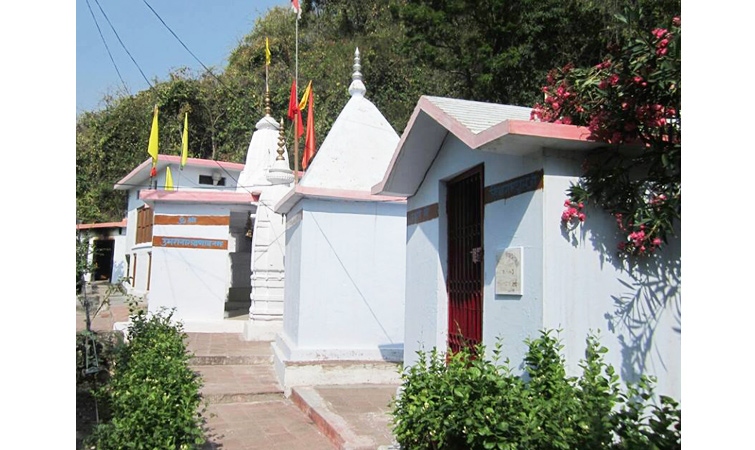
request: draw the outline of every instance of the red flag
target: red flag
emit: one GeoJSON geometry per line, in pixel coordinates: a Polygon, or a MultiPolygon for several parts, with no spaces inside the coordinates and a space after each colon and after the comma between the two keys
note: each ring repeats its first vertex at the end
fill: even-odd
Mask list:
{"type": "Polygon", "coordinates": [[[289,105],[288,112],[288,118],[293,121],[295,117],[297,122],[296,133],[296,138],[299,139],[304,132],[304,129],[300,111],[298,105],[297,93],[296,84],[296,80],[293,80],[291,89],[289,105]]]}
{"type": "Polygon", "coordinates": [[[300,5],[298,0],[292,0],[292,8],[297,14],[297,18],[300,18],[301,14],[301,10],[300,5]]]}
{"type": "Polygon", "coordinates": [[[315,147],[316,147],[314,126],[313,109],[313,91],[310,94],[308,109],[308,115],[306,133],[305,146],[303,155],[302,166],[305,170],[315,155],[315,147]]]}
{"type": "Polygon", "coordinates": [[[290,98],[288,110],[288,116],[289,120],[294,120],[294,116],[297,114],[298,110],[297,88],[296,84],[296,80],[293,80],[290,94],[290,98]]]}

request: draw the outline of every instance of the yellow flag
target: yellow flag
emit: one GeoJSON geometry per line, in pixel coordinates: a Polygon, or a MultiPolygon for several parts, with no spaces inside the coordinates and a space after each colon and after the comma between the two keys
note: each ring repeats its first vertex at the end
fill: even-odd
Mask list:
{"type": "Polygon", "coordinates": [[[307,104],[308,99],[310,95],[312,87],[312,82],[311,80],[306,88],[301,100],[299,104],[299,111],[303,111],[307,104]]]}
{"type": "Polygon", "coordinates": [[[148,153],[152,158],[153,167],[157,164],[158,154],[158,139],[159,141],[158,132],[158,110],[157,106],[155,106],[153,119],[149,141],[148,149],[148,153]]]}
{"type": "Polygon", "coordinates": [[[188,113],[185,113],[185,119],[183,131],[182,144],[182,151],[180,165],[181,170],[186,165],[188,156],[188,113]]]}
{"type": "Polygon", "coordinates": [[[269,42],[267,36],[265,39],[265,49],[266,65],[269,66],[271,61],[271,55],[269,47],[269,42]]]}
{"type": "Polygon", "coordinates": [[[169,165],[166,169],[166,175],[165,190],[168,191],[172,191],[174,190],[172,177],[170,168],[169,165]]]}

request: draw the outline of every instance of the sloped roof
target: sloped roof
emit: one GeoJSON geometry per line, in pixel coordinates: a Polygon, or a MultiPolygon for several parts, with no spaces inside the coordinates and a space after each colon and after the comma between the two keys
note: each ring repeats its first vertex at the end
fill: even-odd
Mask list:
{"type": "Polygon", "coordinates": [[[372,186],[381,180],[387,168],[399,139],[398,135],[375,105],[361,95],[354,95],[348,102],[334,123],[329,133],[320,147],[300,183],[303,187],[312,187],[364,191],[369,192],[372,186]]]}
{"type": "MultiPolygon", "coordinates": [[[[120,190],[127,190],[139,185],[148,180],[152,162],[151,157],[147,159],[127,175],[116,183],[113,189],[120,190]]],[[[244,168],[243,164],[195,158],[187,158],[187,162],[186,166],[214,168],[224,169],[230,172],[240,173],[244,168]]],[[[164,155],[160,154],[158,158],[158,163],[156,169],[158,172],[166,166],[170,164],[180,164],[180,156],[172,155],[164,155]]]]}
{"type": "Polygon", "coordinates": [[[530,120],[531,108],[518,106],[498,104],[431,96],[425,96],[423,97],[439,108],[448,115],[456,120],[467,128],[471,133],[478,134],[506,120],[530,120]]]}
{"type": "Polygon", "coordinates": [[[441,148],[447,135],[453,135],[470,148],[512,155],[524,155],[545,147],[575,150],[586,150],[603,144],[589,140],[590,132],[586,127],[530,121],[530,108],[437,97],[421,96],[381,181],[371,188],[372,194],[403,196],[414,195],[441,148]]]}

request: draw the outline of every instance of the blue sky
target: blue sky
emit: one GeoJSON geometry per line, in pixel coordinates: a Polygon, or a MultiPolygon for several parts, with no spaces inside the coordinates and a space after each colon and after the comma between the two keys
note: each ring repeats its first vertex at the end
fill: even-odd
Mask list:
{"type": "MultiPolygon", "coordinates": [[[[229,53],[252,28],[255,20],[273,6],[287,6],[291,1],[284,0],[146,0],[194,54],[209,68],[223,68],[229,53]]],[[[142,0],[98,0],[124,44],[151,82],[156,76],[164,80],[170,71],[184,66],[196,70],[203,70],[201,66],[179,43],[142,0]]],[[[99,108],[104,95],[122,88],[122,84],[106,50],[85,0],[76,0],[76,113],[99,108]]],[[[144,79],[119,42],[94,0],[88,0],[120,73],[132,93],[149,88],[144,79]]]]}

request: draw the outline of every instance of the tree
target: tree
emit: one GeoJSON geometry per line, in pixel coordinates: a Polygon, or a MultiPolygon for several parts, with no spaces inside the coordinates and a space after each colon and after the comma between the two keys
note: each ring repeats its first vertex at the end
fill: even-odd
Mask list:
{"type": "MultiPolygon", "coordinates": [[[[668,17],[668,27],[630,34],[620,45],[613,46],[604,61],[589,69],[575,69],[570,64],[549,74],[547,86],[543,87],[546,102],[534,105],[533,118],[550,122],[588,126],[592,139],[610,144],[590,153],[583,166],[585,174],[569,190],[562,221],[566,224],[586,220],[582,208],[587,202],[593,202],[612,214],[625,238],[618,246],[621,253],[633,255],[647,255],[652,253],[674,234],[675,222],[681,219],[681,21],[679,17],[668,17]],[[626,151],[619,148],[620,143],[631,148],[626,151]]],[[[629,23],[628,19],[621,17],[622,22],[629,23]]]]}

